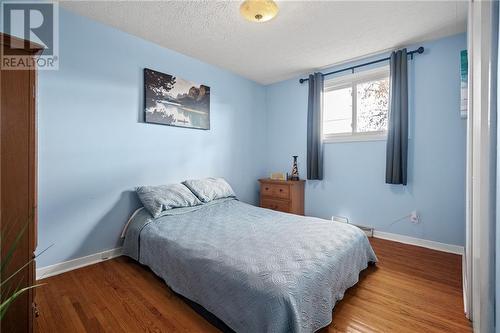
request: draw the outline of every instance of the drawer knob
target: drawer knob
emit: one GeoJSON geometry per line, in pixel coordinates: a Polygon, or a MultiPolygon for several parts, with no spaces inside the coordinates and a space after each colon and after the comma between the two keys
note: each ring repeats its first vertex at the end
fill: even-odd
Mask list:
{"type": "Polygon", "coordinates": [[[283,192],[283,189],[280,188],[279,191],[282,192],[283,192]]]}
{"type": "Polygon", "coordinates": [[[266,191],[270,189],[268,188],[267,186],[265,189],[266,191]]]}

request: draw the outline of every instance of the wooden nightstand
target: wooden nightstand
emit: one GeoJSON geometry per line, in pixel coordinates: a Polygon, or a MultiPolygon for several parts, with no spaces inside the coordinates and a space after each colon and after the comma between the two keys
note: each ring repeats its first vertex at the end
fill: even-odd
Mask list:
{"type": "Polygon", "coordinates": [[[304,180],[294,181],[288,181],[265,179],[259,179],[260,185],[260,207],[267,208],[279,211],[301,215],[304,215],[304,186],[305,182],[304,180]]]}

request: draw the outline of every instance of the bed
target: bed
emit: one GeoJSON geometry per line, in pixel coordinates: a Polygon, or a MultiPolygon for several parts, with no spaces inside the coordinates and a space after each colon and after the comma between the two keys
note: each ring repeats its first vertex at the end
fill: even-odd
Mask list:
{"type": "Polygon", "coordinates": [[[171,209],[158,218],[153,218],[146,209],[139,209],[131,219],[125,234],[123,253],[151,268],[175,292],[199,304],[237,332],[313,332],[329,324],[332,319],[332,310],[347,289],[357,283],[360,271],[378,260],[365,234],[354,226],[348,224],[278,212],[246,204],[233,198],[224,198],[193,207],[171,209]]]}

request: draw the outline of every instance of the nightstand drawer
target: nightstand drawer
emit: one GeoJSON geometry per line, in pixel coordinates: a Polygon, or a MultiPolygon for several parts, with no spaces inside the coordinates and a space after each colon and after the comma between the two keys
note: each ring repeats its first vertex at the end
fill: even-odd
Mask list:
{"type": "Polygon", "coordinates": [[[289,199],[290,195],[289,185],[283,184],[271,184],[267,183],[267,184],[263,183],[265,184],[261,184],[261,193],[263,196],[270,197],[285,199],[289,199]]]}
{"type": "Polygon", "coordinates": [[[297,181],[291,181],[267,179],[259,179],[260,187],[260,203],[261,207],[268,208],[279,211],[301,215],[304,215],[304,187],[305,181],[301,180],[297,181]]]}
{"type": "Polygon", "coordinates": [[[289,202],[287,201],[279,200],[275,200],[266,198],[262,198],[261,201],[261,207],[279,211],[284,212],[289,212],[289,202]]]}

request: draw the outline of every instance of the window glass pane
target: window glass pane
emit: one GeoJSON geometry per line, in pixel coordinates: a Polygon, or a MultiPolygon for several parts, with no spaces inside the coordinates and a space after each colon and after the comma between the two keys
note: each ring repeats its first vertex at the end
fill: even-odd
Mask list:
{"type": "Polygon", "coordinates": [[[346,88],[338,89],[325,92],[324,97],[323,131],[323,134],[350,133],[352,132],[352,90],[351,86],[346,88]]]}
{"type": "Polygon", "coordinates": [[[385,79],[375,80],[357,84],[357,132],[383,131],[387,130],[388,114],[389,78],[383,78],[385,79]]]}

